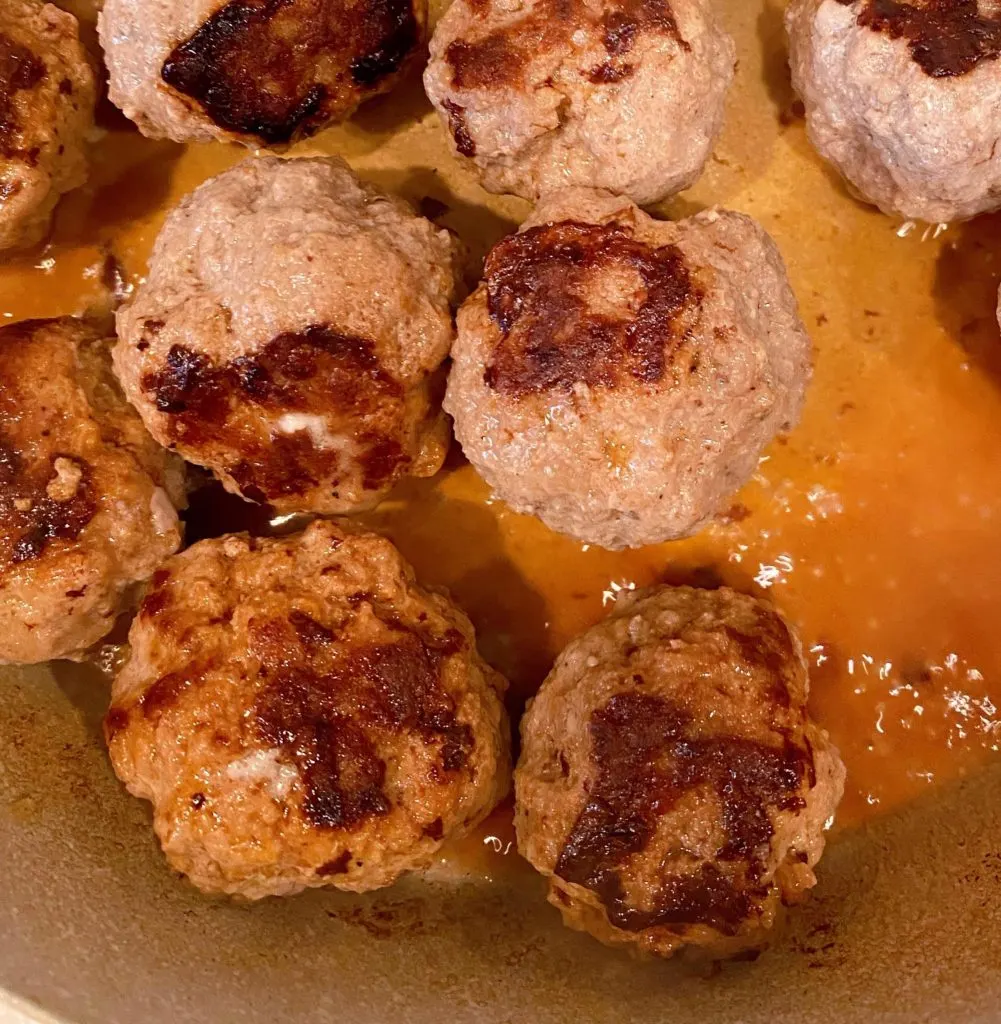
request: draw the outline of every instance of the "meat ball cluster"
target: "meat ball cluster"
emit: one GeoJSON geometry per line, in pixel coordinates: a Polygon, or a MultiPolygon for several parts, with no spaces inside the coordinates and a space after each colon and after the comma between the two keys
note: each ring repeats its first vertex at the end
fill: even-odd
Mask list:
{"type": "Polygon", "coordinates": [[[111,372],[110,341],[83,321],[65,320],[23,322],[0,329],[0,663],[35,663],[57,658],[78,658],[106,635],[127,606],[133,585],[151,575],[157,564],[179,548],[182,533],[174,507],[184,501],[181,463],[153,442],[119,390],[111,372]]]}
{"type": "Polygon", "coordinates": [[[514,5],[503,0],[455,0],[435,30],[425,81],[426,91],[450,131],[456,152],[473,160],[487,189],[534,199],[550,190],[573,185],[606,188],[629,196],[639,203],[652,203],[692,185],[703,169],[722,124],[724,100],[734,72],[736,47],[714,18],[707,0],[528,0],[514,5]]]}
{"type": "MultiPolygon", "coordinates": [[[[0,330],[0,664],[80,656],[107,634],[139,583],[148,580],[104,726],[113,767],[130,792],[149,803],[167,861],[201,890],[256,899],[324,886],[367,892],[430,864],[443,844],[474,829],[508,792],[512,764],[504,679],[478,655],[472,623],[447,597],[423,587],[390,541],[339,521],[319,521],[285,539],[228,535],[179,550],[184,458],[211,471],[229,491],[283,513],[347,514],[374,507],[402,477],[435,475],[448,448],[447,409],[468,458],[508,504],[586,542],[619,549],[684,536],[700,528],[753,472],[763,446],[797,421],[811,370],[809,346],[777,247],[752,219],[717,209],[674,224],[652,220],[632,202],[653,202],[690,185],[702,170],[718,132],[736,54],[705,0],[456,0],[437,28],[425,83],[461,154],[473,160],[489,189],[542,198],[528,222],[489,253],[483,282],[453,322],[461,254],[455,241],[397,199],[360,183],[339,159],[249,159],[194,191],[166,219],[142,285],[117,315],[117,343],[80,320],[29,322],[0,330]]],[[[800,643],[775,611],[738,594],[663,587],[621,599],[610,617],[567,647],[526,715],[516,785],[518,841],[570,926],[661,956],[691,944],[721,955],[760,943],[782,903],[810,888],[845,777],[837,752],[806,713],[807,679],[800,643]]],[[[281,146],[348,116],[362,99],[391,87],[423,47],[426,0],[107,0],[100,21],[113,99],[150,137],[281,146]]],[[[0,246],[39,238],[58,194],[82,180],[82,140],[92,121],[95,85],[71,17],[30,0],[10,0],[0,25],[0,246]]],[[[860,3],[843,9],[863,25],[860,3]]]]}
{"type": "Polygon", "coordinates": [[[676,223],[654,221],[628,201],[603,192],[571,188],[545,198],[519,232],[501,242],[488,256],[483,283],[461,309],[445,405],[465,454],[498,495],[517,511],[535,514],[554,530],[612,549],[656,543],[696,532],[753,473],[764,445],[797,421],[811,370],[811,350],[779,252],[767,234],[750,217],[716,210],[676,223]]]}
{"type": "Polygon", "coordinates": [[[576,640],[563,652],[522,722],[522,754],[515,777],[518,848],[550,881],[550,901],[559,908],[566,924],[606,942],[664,956],[687,944],[723,956],[760,943],[781,906],[815,884],[814,868],[825,846],[824,830],[843,793],[844,769],[826,734],[811,722],[806,711],[807,675],[799,643],[780,617],[757,600],[725,590],[716,592],[666,587],[628,595],[619,601],[609,618],[576,640]]]}
{"type": "Polygon", "coordinates": [[[115,366],[126,391],[154,437],[192,462],[210,468],[230,491],[282,511],[353,512],[375,505],[402,475],[431,476],[441,467],[449,438],[441,408],[442,369],[453,339],[452,302],[457,281],[453,240],[397,199],[360,184],[342,162],[332,159],[289,160],[250,159],[200,187],[172,212],[156,242],[146,281],[130,304],[119,312],[115,366]]]}
{"type": "Polygon", "coordinates": [[[8,0],[0,6],[0,250],[31,246],[43,239],[59,196],[83,184],[86,177],[85,141],[93,126],[96,97],[95,76],[88,57],[79,40],[76,18],[53,5],[30,0],[8,0]]]}
{"type": "Polygon", "coordinates": [[[107,0],[98,25],[110,78],[109,97],[147,136],[180,142],[235,141],[253,147],[288,143],[349,117],[363,100],[389,90],[422,51],[426,36],[427,0],[163,0],[107,0]]]}
{"type": "Polygon", "coordinates": [[[1001,208],[1001,124],[996,113],[1001,105],[1001,19],[996,4],[975,0],[886,2],[868,0],[794,0],[787,12],[793,81],[805,104],[809,135],[816,149],[840,171],[856,194],[890,214],[937,223],[961,220],[1001,208]]]}
{"type": "Polygon", "coordinates": [[[317,522],[295,539],[255,540],[240,535],[198,543],[158,571],[130,634],[131,657],[116,680],[106,728],[114,768],[133,794],[153,802],[154,825],[170,864],[203,890],[256,898],[327,885],[358,892],[389,884],[403,872],[428,865],[444,840],[461,835],[478,823],[507,791],[510,770],[508,726],[500,698],[507,683],[477,655],[472,625],[450,601],[417,585],[411,570],[387,540],[328,522],[317,522]]]}

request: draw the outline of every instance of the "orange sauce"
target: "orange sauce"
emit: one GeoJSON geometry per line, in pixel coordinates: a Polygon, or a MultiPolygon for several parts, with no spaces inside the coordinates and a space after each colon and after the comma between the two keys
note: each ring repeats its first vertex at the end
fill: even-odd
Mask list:
{"type": "MultiPolygon", "coordinates": [[[[1001,217],[936,231],[893,221],[852,201],[810,149],[785,73],[780,4],[767,0],[730,0],[723,11],[741,51],[726,133],[702,182],[664,211],[679,216],[716,202],[756,215],[783,249],[816,351],[816,374],[801,427],[767,451],[756,477],[734,500],[732,512],[695,539],[623,554],[588,549],[504,508],[455,452],[446,471],[433,480],[408,484],[367,520],[393,537],[427,583],[447,586],[476,622],[484,654],[511,678],[513,709],[537,688],[562,645],[599,619],[619,590],[659,582],[724,582],[770,599],[799,627],[812,669],[812,709],[837,742],[850,771],[841,824],[886,811],[984,763],[1001,744],[1001,344],[994,314],[1001,266],[1001,217]]],[[[109,253],[118,261],[130,288],[141,281],[151,244],[167,209],[197,184],[243,157],[241,149],[219,145],[184,148],[143,139],[106,108],[89,186],[64,200],[49,245],[0,264],[0,318],[5,321],[106,308],[103,273],[109,253]]],[[[438,220],[463,235],[475,260],[527,212],[520,200],[486,196],[448,154],[443,133],[415,84],[370,106],[352,123],[298,148],[303,152],[340,152],[366,177],[419,202],[429,197],[446,206],[438,220]]],[[[489,874],[492,854],[511,854],[510,812],[500,811],[464,847],[463,859],[489,874]]]]}

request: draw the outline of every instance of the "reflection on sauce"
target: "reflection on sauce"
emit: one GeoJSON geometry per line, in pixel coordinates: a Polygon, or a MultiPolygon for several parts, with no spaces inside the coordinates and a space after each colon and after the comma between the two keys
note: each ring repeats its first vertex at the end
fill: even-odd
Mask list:
{"type": "MultiPolygon", "coordinates": [[[[598,620],[619,591],[660,581],[732,586],[770,598],[800,629],[812,668],[812,708],[840,747],[850,772],[840,823],[852,824],[924,794],[933,785],[973,770],[1001,744],[1001,446],[1001,342],[994,316],[1001,257],[1001,217],[939,231],[910,230],[849,200],[810,151],[784,73],[780,10],[771,3],[729,4],[727,16],[742,53],[725,136],[703,181],[667,210],[678,215],[717,201],[759,217],[782,247],[816,347],[816,376],[801,428],[767,452],[757,476],[715,525],[695,539],[635,552],[590,551],[491,501],[484,485],[457,456],[436,480],[409,483],[366,521],[392,535],[428,583],[447,586],[476,622],[484,654],[511,678],[514,710],[535,690],[565,642],[598,620]]],[[[198,183],[244,156],[232,146],[178,147],[144,140],[116,124],[98,144],[92,183],[61,206],[54,239],[49,247],[6,262],[0,273],[0,314],[8,320],[84,311],[103,302],[102,277],[110,250],[134,287],[166,209],[198,183]]],[[[345,153],[365,176],[426,204],[479,255],[527,212],[521,201],[486,197],[448,156],[446,138],[420,97],[395,95],[378,102],[355,121],[299,149],[345,153]]],[[[484,877],[515,863],[509,810],[501,810],[445,860],[484,877]]],[[[225,515],[209,497],[195,519],[217,530],[225,515]]]]}
{"type": "Polygon", "coordinates": [[[506,879],[519,872],[529,877],[536,873],[517,853],[512,799],[508,798],[475,830],[467,836],[446,844],[426,873],[430,879],[445,882],[470,879],[487,882],[502,876],[506,879]]]}

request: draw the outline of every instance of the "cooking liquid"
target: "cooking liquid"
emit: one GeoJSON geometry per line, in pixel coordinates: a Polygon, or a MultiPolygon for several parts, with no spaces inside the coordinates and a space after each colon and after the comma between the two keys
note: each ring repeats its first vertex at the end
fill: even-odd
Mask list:
{"type": "MultiPolygon", "coordinates": [[[[662,211],[679,217],[716,203],[750,213],[773,234],[784,254],[815,349],[816,372],[801,426],[766,451],[756,476],[712,527],[690,540],[620,554],[586,548],[504,508],[456,452],[436,480],[405,483],[367,522],[393,537],[426,583],[446,586],[476,622],[483,654],[509,677],[514,712],[535,691],[566,641],[599,620],[620,591],[659,582],[730,585],[773,601],[800,630],[811,668],[813,713],[832,735],[849,769],[839,822],[851,826],[984,764],[1001,742],[1001,350],[996,314],[1001,217],[946,228],[899,223],[853,201],[811,150],[788,83],[780,3],[730,0],[723,14],[738,43],[740,63],[724,136],[702,181],[662,211]]],[[[107,287],[117,265],[126,293],[141,282],[150,248],[166,211],[199,183],[245,157],[242,149],[220,145],[186,147],[143,139],[106,106],[89,185],[62,202],[50,245],[0,265],[0,314],[6,322],[107,308],[107,287]]],[[[469,244],[473,264],[527,213],[526,203],[485,195],[454,158],[417,82],[368,106],[354,122],[297,148],[299,153],[340,152],[364,176],[415,201],[469,244]]],[[[509,810],[501,810],[451,854],[451,861],[490,874],[513,849],[509,810]]],[[[207,514],[203,494],[192,533],[242,527],[250,508],[228,498],[207,514]]]]}

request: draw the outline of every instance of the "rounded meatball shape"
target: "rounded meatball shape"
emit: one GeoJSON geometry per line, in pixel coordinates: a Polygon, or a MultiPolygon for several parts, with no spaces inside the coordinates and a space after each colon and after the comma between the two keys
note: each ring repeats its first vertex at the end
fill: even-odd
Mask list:
{"type": "Polygon", "coordinates": [[[291,539],[253,540],[242,534],[198,543],[158,570],[130,634],[131,656],[115,682],[105,729],[115,770],[134,795],[152,801],[155,829],[171,865],[204,891],[236,894],[253,899],[327,885],[361,892],[390,884],[402,873],[428,865],[444,841],[463,834],[485,817],[510,786],[509,729],[500,696],[507,683],[477,655],[472,625],[447,598],[419,587],[410,568],[387,539],[330,522],[317,522],[291,539]]]}
{"type": "Polygon", "coordinates": [[[461,309],[445,406],[467,457],[500,497],[517,511],[535,514],[554,530],[612,549],[656,543],[696,532],[753,473],[763,446],[797,421],[811,370],[811,350],[777,247],[755,221],[736,213],[714,210],[677,223],[656,222],[626,200],[590,190],[567,190],[545,198],[519,233],[504,240],[488,255],[483,282],[461,309]]]}
{"type": "Polygon", "coordinates": [[[48,229],[53,210],[61,195],[85,183],[87,172],[85,142],[94,124],[97,85],[91,63],[79,40],[77,19],[53,5],[31,0],[5,0],[0,5],[0,249],[28,247],[41,241],[48,229]]]}
{"type": "Polygon", "coordinates": [[[1001,17],[976,0],[936,3],[914,0],[886,5],[875,0],[793,0],[785,15],[790,38],[793,84],[805,103],[808,133],[815,149],[839,171],[857,196],[893,215],[939,223],[965,219],[1001,207],[1001,117],[1001,17]]]}
{"type": "Polygon", "coordinates": [[[252,147],[286,144],[348,118],[362,101],[389,90],[424,49],[428,0],[106,0],[98,25],[109,73],[109,98],[150,138],[168,138],[178,142],[233,141],[252,147]]]}
{"type": "Polygon", "coordinates": [[[529,0],[515,5],[498,0],[455,0],[433,33],[425,89],[448,128],[456,151],[473,160],[488,190],[534,199],[552,189],[570,186],[602,187],[629,196],[639,203],[652,203],[691,186],[701,173],[722,125],[724,102],[735,68],[735,44],[715,20],[708,0],[529,0]]]}
{"type": "Polygon", "coordinates": [[[359,183],[344,163],[330,159],[288,160],[249,159],[197,189],[170,214],[155,245],[146,282],[119,315],[115,365],[123,386],[154,436],[189,460],[212,470],[229,490],[282,511],[351,512],[374,506],[402,475],[431,476],[441,467],[447,445],[447,425],[439,406],[443,382],[439,369],[453,341],[452,303],[456,283],[453,241],[401,201],[359,183]]]}
{"type": "Polygon", "coordinates": [[[26,321],[0,329],[0,663],[37,663],[60,658],[78,658],[110,632],[118,615],[128,607],[134,585],[150,576],[157,564],[179,548],[182,537],[175,506],[184,503],[183,465],[153,441],[123,397],[111,371],[110,341],[99,331],[79,320],[26,321]]]}
{"type": "Polygon", "coordinates": [[[517,836],[520,852],[550,880],[550,898],[569,927],[588,932],[606,944],[628,946],[641,953],[668,956],[683,946],[702,947],[712,955],[727,955],[762,943],[781,906],[815,884],[814,869],[825,847],[824,831],[842,796],[845,773],[835,748],[806,714],[807,675],[799,641],[779,615],[757,600],[732,592],[663,587],[621,597],[610,616],[567,646],[522,721],[522,755],[515,775],[517,836]]]}

